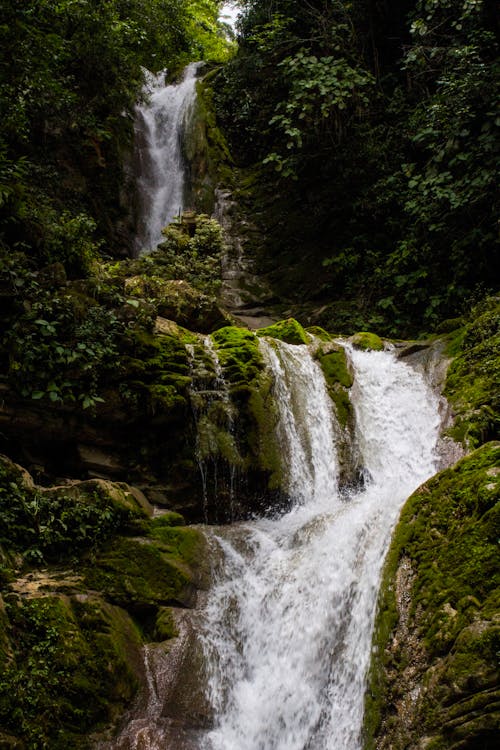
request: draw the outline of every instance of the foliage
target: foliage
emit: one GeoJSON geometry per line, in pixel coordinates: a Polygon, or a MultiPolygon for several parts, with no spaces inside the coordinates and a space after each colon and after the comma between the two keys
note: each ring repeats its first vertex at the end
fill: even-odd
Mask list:
{"type": "Polygon", "coordinates": [[[219,62],[226,61],[234,51],[235,45],[226,27],[219,19],[221,4],[220,0],[187,0],[186,4],[187,26],[187,31],[192,40],[190,51],[191,59],[201,59],[219,62]]]}
{"type": "Polygon", "coordinates": [[[320,306],[326,313],[310,320],[339,329],[335,318],[346,321],[342,328],[374,327],[392,335],[408,335],[465,309],[472,294],[494,291],[498,278],[496,164],[498,157],[498,117],[495,106],[499,77],[496,17],[490,0],[459,3],[443,0],[369,3],[364,0],[347,2],[244,1],[238,53],[217,80],[216,111],[240,166],[251,167],[257,178],[249,208],[258,216],[267,242],[260,255],[261,271],[269,273],[278,293],[289,303],[308,305],[309,311],[320,306]]]}
{"type": "Polygon", "coordinates": [[[124,153],[131,143],[133,109],[143,86],[144,68],[156,71],[167,67],[174,71],[197,55],[223,58],[230,44],[217,21],[219,0],[60,0],[56,2],[4,0],[0,28],[0,105],[3,115],[0,125],[0,245],[21,247],[41,264],[54,261],[66,263],[69,274],[82,275],[89,272],[89,262],[106,240],[107,250],[123,254],[123,236],[116,227],[123,218],[124,153]]]}
{"type": "Polygon", "coordinates": [[[108,375],[115,372],[119,343],[123,328],[113,311],[106,309],[83,295],[68,293],[65,289],[56,294],[40,288],[35,297],[31,299],[29,307],[18,316],[6,333],[3,342],[9,352],[9,377],[12,384],[23,397],[37,400],[47,398],[54,403],[66,403],[78,400],[84,409],[93,406],[103,398],[99,395],[103,380],[108,375]]]}
{"type": "Polygon", "coordinates": [[[27,563],[34,564],[79,557],[83,552],[97,548],[107,539],[130,526],[136,514],[124,504],[114,501],[112,495],[96,488],[87,492],[46,492],[27,488],[13,475],[8,465],[0,461],[0,516],[2,520],[2,531],[0,535],[0,546],[21,552],[27,563]]]}
{"type": "Polygon", "coordinates": [[[145,257],[142,262],[145,269],[150,273],[154,269],[164,278],[185,280],[204,293],[215,297],[220,289],[221,281],[221,263],[223,248],[222,230],[220,224],[206,215],[201,214],[196,217],[196,227],[192,237],[182,231],[182,227],[172,224],[163,231],[164,240],[160,244],[157,250],[145,257]]]}
{"type": "Polygon", "coordinates": [[[71,601],[63,595],[24,599],[11,596],[6,608],[13,645],[13,658],[2,671],[0,682],[0,727],[5,731],[15,747],[20,746],[41,750],[48,747],[58,750],[88,747],[88,733],[113,718],[113,709],[122,710],[134,693],[136,682],[127,650],[139,649],[139,637],[124,613],[120,613],[101,602],[89,598],[84,602],[71,601]]]}

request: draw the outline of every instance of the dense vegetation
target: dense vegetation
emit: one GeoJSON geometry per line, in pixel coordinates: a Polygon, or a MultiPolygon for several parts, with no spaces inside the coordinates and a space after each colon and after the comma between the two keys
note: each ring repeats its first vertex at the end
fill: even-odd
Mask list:
{"type": "MultiPolygon", "coordinates": [[[[85,748],[91,732],[113,723],[134,697],[143,643],[167,640],[176,633],[170,606],[190,607],[195,587],[204,585],[202,536],[173,511],[152,521],[147,499],[126,484],[87,479],[90,470],[141,485],[155,504],[181,509],[189,519],[221,522],[283,500],[280,455],[274,440],[276,421],[272,382],[264,370],[256,335],[230,323],[218,300],[223,239],[218,223],[198,214],[195,227],[169,226],[158,249],[145,258],[128,258],[134,222],[134,193],[123,168],[131,147],[133,107],[141,93],[144,67],[175,76],[186,62],[204,57],[219,63],[227,61],[231,46],[217,18],[217,0],[3,0],[0,24],[0,449],[10,456],[0,458],[0,746],[15,748],[85,748]],[[220,376],[199,333],[209,334],[231,396],[230,402],[207,396],[220,376]],[[101,465],[79,453],[96,445],[105,455],[101,465]],[[41,486],[10,459],[28,463],[41,486]],[[195,490],[204,461],[204,494],[195,490]]],[[[499,299],[487,295],[498,283],[495,261],[495,162],[499,121],[492,105],[498,80],[497,21],[492,0],[240,0],[239,52],[230,62],[213,69],[200,88],[210,161],[226,161],[218,173],[233,187],[252,226],[261,270],[269,275],[278,299],[299,317],[337,332],[364,329],[353,341],[364,349],[384,346],[374,332],[402,335],[430,330],[445,317],[461,315],[440,325],[453,360],[445,391],[458,417],[451,433],[469,448],[499,438],[499,299]]],[[[439,553],[455,579],[438,584],[461,617],[455,621],[436,594],[433,577],[420,579],[418,596],[433,604],[422,614],[431,650],[449,644],[489,602],[489,579],[492,566],[494,462],[499,448],[491,446],[430,485],[436,510],[416,495],[408,512],[418,511],[422,550],[406,528],[400,542],[431,570],[435,536],[448,521],[453,544],[439,553]],[[471,553],[459,549],[454,517],[471,553]],[[477,490],[477,505],[471,503],[470,484],[477,490]]],[[[352,428],[351,375],[335,338],[316,326],[317,354],[341,423],[352,428]]],[[[308,341],[305,329],[292,318],[259,331],[294,344],[308,341]]],[[[489,663],[494,641],[489,634],[465,646],[489,663]]]]}
{"type": "Polygon", "coordinates": [[[325,0],[303,3],[289,0],[243,2],[238,54],[221,74],[216,95],[219,116],[240,165],[252,169],[254,183],[249,204],[269,238],[262,259],[262,267],[270,272],[280,293],[295,303],[305,302],[304,310],[329,305],[318,321],[332,328],[355,329],[369,325],[392,334],[425,329],[452,315],[498,283],[496,164],[500,121],[495,106],[499,87],[498,20],[492,0],[395,0],[390,2],[325,0]]]}
{"type": "Polygon", "coordinates": [[[82,275],[98,252],[126,254],[130,240],[126,230],[130,205],[125,205],[123,159],[132,137],[132,113],[143,83],[143,67],[156,71],[166,68],[174,75],[187,61],[205,56],[222,58],[227,52],[227,43],[217,26],[218,0],[71,0],[18,2],[7,0],[2,5],[0,24],[0,107],[3,114],[0,126],[0,250],[2,256],[13,248],[25,252],[38,266],[61,260],[71,275],[82,275]]]}

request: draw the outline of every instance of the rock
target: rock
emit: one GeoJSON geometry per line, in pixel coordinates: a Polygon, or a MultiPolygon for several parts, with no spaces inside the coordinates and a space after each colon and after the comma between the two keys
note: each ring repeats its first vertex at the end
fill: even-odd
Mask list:
{"type": "Polygon", "coordinates": [[[287,343],[297,345],[310,343],[310,339],[301,325],[293,318],[289,318],[286,320],[280,321],[271,325],[266,328],[262,328],[256,332],[257,336],[264,337],[264,336],[278,339],[287,343]]]}
{"type": "Polygon", "coordinates": [[[33,479],[30,473],[21,466],[15,463],[6,456],[0,454],[0,471],[4,479],[11,481],[18,485],[22,491],[30,493],[34,490],[35,486],[33,479]]]}
{"type": "Polygon", "coordinates": [[[155,276],[147,277],[142,275],[128,278],[125,283],[125,292],[133,298],[141,298],[153,303],[157,309],[158,315],[191,329],[206,333],[226,324],[228,319],[218,306],[214,299],[197,290],[184,280],[168,280],[155,276]]]}
{"type": "Polygon", "coordinates": [[[405,504],[390,548],[382,582],[374,639],[373,657],[366,703],[365,746],[368,750],[400,750],[423,747],[464,749],[496,747],[500,722],[500,674],[496,652],[500,635],[498,616],[499,569],[497,543],[500,502],[500,475],[491,472],[500,464],[500,442],[487,444],[422,485],[405,504]]]}
{"type": "Polygon", "coordinates": [[[350,341],[354,347],[354,348],[366,351],[380,351],[384,349],[384,344],[381,338],[375,334],[367,332],[359,332],[350,338],[350,341]]]}
{"type": "Polygon", "coordinates": [[[108,478],[111,476],[123,476],[125,469],[117,457],[103,451],[93,446],[85,445],[78,445],[77,448],[79,457],[83,467],[88,471],[89,475],[99,478],[108,478]]]}

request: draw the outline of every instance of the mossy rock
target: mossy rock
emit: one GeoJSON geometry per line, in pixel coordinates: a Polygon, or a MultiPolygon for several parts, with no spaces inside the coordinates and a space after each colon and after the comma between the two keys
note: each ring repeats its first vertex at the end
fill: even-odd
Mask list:
{"type": "Polygon", "coordinates": [[[152,508],[148,504],[145,498],[141,498],[138,492],[125,483],[117,482],[101,479],[91,479],[72,484],[48,488],[39,488],[39,492],[48,498],[57,499],[71,498],[83,504],[89,505],[97,503],[113,512],[118,517],[123,519],[122,529],[128,525],[133,528],[133,521],[152,515],[152,508]]]}
{"type": "Polygon", "coordinates": [[[319,326],[307,326],[304,330],[309,334],[323,342],[332,342],[334,337],[323,328],[319,326]]]}
{"type": "Polygon", "coordinates": [[[88,747],[88,733],[116,720],[130,702],[137,688],[135,669],[140,660],[141,639],[138,630],[125,612],[98,599],[90,597],[78,600],[59,595],[24,599],[10,597],[7,609],[15,660],[9,663],[3,671],[0,687],[0,730],[17,740],[20,747],[49,747],[54,750],[88,747]]]}
{"type": "Polygon", "coordinates": [[[338,422],[342,427],[346,427],[352,423],[353,415],[353,410],[348,391],[351,387],[353,383],[353,377],[349,369],[346,353],[344,348],[333,343],[325,343],[316,351],[315,356],[319,363],[322,369],[330,398],[334,401],[338,422]]]}
{"type": "Polygon", "coordinates": [[[340,346],[334,350],[323,352],[321,349],[317,354],[317,358],[320,364],[328,386],[333,388],[337,383],[346,388],[350,388],[353,383],[353,376],[349,370],[347,358],[345,350],[340,346]]]}
{"type": "Polygon", "coordinates": [[[256,336],[274,338],[285,342],[291,344],[297,345],[310,343],[310,340],[304,328],[293,318],[289,318],[258,330],[256,336]]]}
{"type": "Polygon", "coordinates": [[[0,513],[5,521],[0,536],[0,541],[6,552],[21,552],[23,564],[39,564],[45,562],[55,562],[85,556],[91,550],[97,548],[119,532],[129,532],[140,527],[141,522],[148,513],[147,507],[126,484],[95,480],[49,488],[36,487],[28,473],[4,457],[0,465],[0,513]]]}
{"type": "Polygon", "coordinates": [[[498,615],[500,608],[500,570],[497,545],[500,529],[500,442],[487,444],[422,485],[405,504],[392,542],[384,571],[374,638],[374,650],[366,708],[366,748],[392,747],[396,750],[418,746],[421,738],[426,736],[426,747],[438,748],[461,747],[494,747],[493,727],[500,723],[499,671],[496,653],[500,645],[498,615]],[[413,694],[421,697],[408,702],[408,696],[413,694]],[[399,707],[395,716],[391,706],[399,707]]]}
{"type": "Polygon", "coordinates": [[[268,373],[262,373],[250,392],[247,404],[247,411],[250,416],[249,425],[246,435],[251,458],[247,461],[247,465],[254,465],[260,470],[268,474],[268,490],[280,490],[283,485],[283,476],[280,446],[276,438],[276,429],[278,421],[278,413],[276,404],[273,397],[273,381],[268,373]]]}
{"type": "Polygon", "coordinates": [[[384,344],[381,338],[374,333],[366,332],[358,332],[350,339],[354,348],[366,351],[382,351],[384,348],[384,344]]]}
{"type": "Polygon", "coordinates": [[[161,607],[158,611],[155,622],[154,630],[155,640],[160,641],[168,640],[177,636],[178,632],[173,614],[171,608],[165,607],[161,607]]]}
{"type": "Polygon", "coordinates": [[[248,387],[258,377],[264,366],[262,357],[256,336],[246,329],[229,326],[220,329],[212,334],[212,337],[226,381],[232,388],[240,386],[248,387]]]}
{"type": "Polygon", "coordinates": [[[188,606],[193,602],[194,587],[192,581],[192,575],[187,565],[164,550],[162,545],[145,538],[118,538],[105,550],[98,555],[92,565],[84,570],[84,579],[87,586],[101,592],[110,601],[127,609],[135,610],[168,605],[188,606]]]}
{"type": "Polygon", "coordinates": [[[474,309],[467,325],[450,336],[447,351],[454,359],[448,371],[444,394],[452,405],[455,413],[455,422],[449,433],[456,440],[471,448],[476,447],[485,441],[500,439],[500,303],[498,298],[494,297],[485,300],[481,305],[474,309]]]}
{"type": "Polygon", "coordinates": [[[227,323],[227,319],[221,311],[213,298],[196,289],[184,280],[166,279],[156,276],[139,275],[127,279],[125,283],[125,291],[130,297],[143,299],[153,304],[159,316],[172,320],[189,329],[207,333],[227,323]]]}

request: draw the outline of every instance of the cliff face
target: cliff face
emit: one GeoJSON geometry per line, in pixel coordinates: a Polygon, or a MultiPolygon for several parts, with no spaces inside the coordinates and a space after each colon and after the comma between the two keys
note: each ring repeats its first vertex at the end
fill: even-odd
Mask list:
{"type": "Polygon", "coordinates": [[[366,730],[366,747],[379,750],[420,749],[488,750],[495,747],[500,716],[500,690],[497,657],[500,640],[500,622],[498,616],[499,577],[497,547],[500,516],[500,444],[492,441],[427,482],[409,499],[402,513],[388,556],[380,595],[379,610],[374,639],[375,652],[367,697],[366,730]]]}

